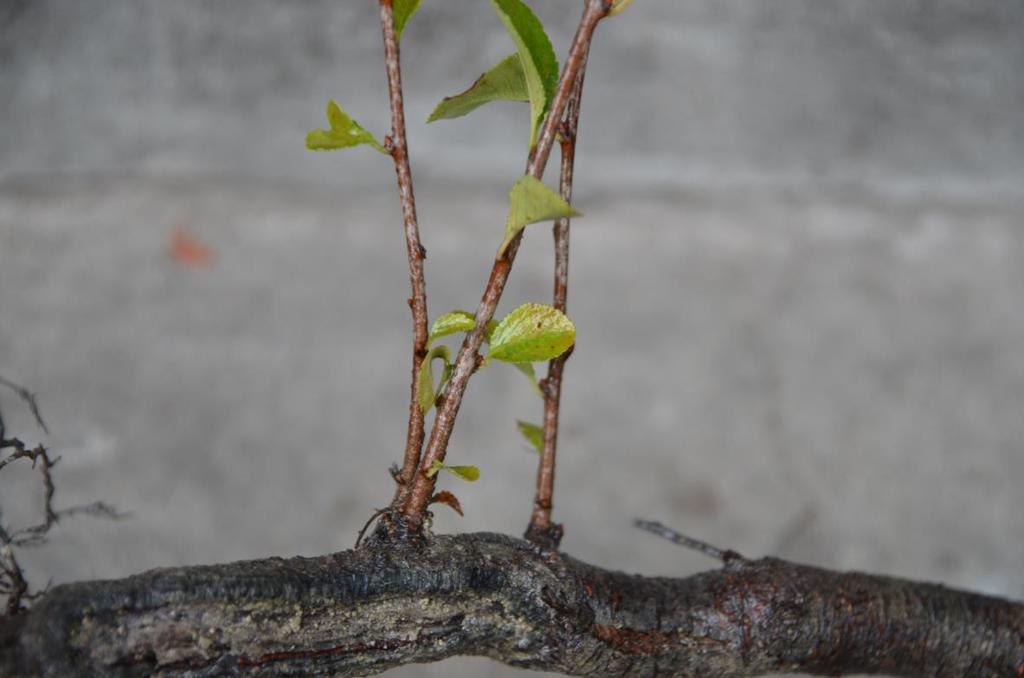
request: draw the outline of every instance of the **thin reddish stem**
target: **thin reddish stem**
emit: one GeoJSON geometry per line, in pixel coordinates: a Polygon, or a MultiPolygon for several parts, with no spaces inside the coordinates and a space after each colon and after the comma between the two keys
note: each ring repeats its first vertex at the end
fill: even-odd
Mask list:
{"type": "MultiPolygon", "coordinates": [[[[404,509],[404,513],[410,528],[414,530],[421,524],[436,483],[436,476],[428,476],[426,472],[434,462],[443,461],[469,379],[477,368],[480,360],[478,352],[483,340],[485,328],[491,320],[506,285],[522,236],[521,230],[501,255],[495,261],[476,314],[476,327],[467,334],[455,361],[453,373],[447,388],[447,394],[437,411],[435,421],[404,509]]],[[[583,65],[596,26],[608,13],[609,6],[606,0],[587,0],[583,15],[573,40],[552,104],[536,146],[531,153],[526,170],[527,175],[538,179],[542,177],[567,104],[579,73],[583,65]]]]}
{"type": "MultiPolygon", "coordinates": [[[[571,350],[549,361],[547,377],[541,382],[544,395],[543,446],[538,466],[536,491],[531,519],[525,535],[530,541],[557,548],[562,533],[561,526],[553,524],[551,519],[553,500],[561,391],[565,363],[571,354],[571,350]]],[[[576,144],[582,93],[585,74],[587,53],[585,54],[568,103],[564,120],[559,135],[561,156],[560,179],[560,192],[563,199],[571,205],[576,144]]],[[[553,228],[555,258],[554,275],[553,306],[564,313],[567,309],[569,257],[570,218],[563,218],[556,221],[553,228]]]]}
{"type": "Polygon", "coordinates": [[[417,392],[417,380],[421,364],[427,352],[428,321],[423,260],[426,254],[420,240],[408,151],[404,113],[403,92],[401,78],[399,42],[395,30],[392,0],[380,0],[380,14],[384,45],[392,125],[387,145],[394,162],[403,216],[412,294],[408,301],[412,312],[414,336],[412,359],[409,413],[406,447],[401,470],[396,479],[398,484],[393,502],[393,506],[399,506],[408,492],[419,462],[424,438],[424,415],[418,403],[417,392]]]}

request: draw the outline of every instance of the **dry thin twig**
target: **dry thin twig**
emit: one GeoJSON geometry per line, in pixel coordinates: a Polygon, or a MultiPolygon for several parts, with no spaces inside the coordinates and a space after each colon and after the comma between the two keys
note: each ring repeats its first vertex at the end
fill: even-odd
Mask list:
{"type": "MultiPolygon", "coordinates": [[[[26,388],[21,386],[1,376],[0,377],[0,384],[12,390],[23,400],[27,403],[39,427],[48,435],[50,432],[41,414],[37,399],[37,395],[26,388]]],[[[3,440],[5,432],[2,416],[0,416],[0,440],[3,440]]]]}
{"type": "Polygon", "coordinates": [[[367,531],[373,522],[388,511],[388,507],[383,509],[377,509],[365,523],[358,533],[353,548],[356,549],[360,546],[367,531]]]}
{"type": "Polygon", "coordinates": [[[720,560],[726,563],[745,560],[741,554],[729,549],[721,549],[710,544],[685,535],[656,521],[648,521],[637,518],[634,522],[634,526],[666,539],[680,546],[697,551],[715,559],[720,560]]]}
{"type": "Polygon", "coordinates": [[[28,594],[28,584],[24,577],[23,572],[17,560],[12,546],[8,541],[0,545],[0,569],[7,581],[1,592],[7,594],[7,600],[5,606],[5,615],[12,615],[22,610],[22,601],[28,594]]]}
{"type": "MultiPolygon", "coordinates": [[[[0,522],[0,593],[7,596],[5,607],[8,616],[23,610],[22,603],[37,596],[43,592],[32,593],[15,553],[14,548],[36,546],[45,543],[47,532],[63,518],[78,515],[87,515],[110,519],[119,519],[127,516],[104,502],[100,502],[58,510],[53,506],[56,490],[52,472],[61,457],[51,457],[49,450],[41,444],[31,448],[18,438],[3,438],[3,424],[0,418],[0,451],[13,450],[5,457],[0,457],[0,470],[21,459],[29,460],[33,468],[38,468],[41,476],[44,496],[42,521],[38,524],[12,531],[0,522]]],[[[48,432],[37,403],[36,395],[0,376],[0,384],[14,390],[28,405],[37,423],[44,431],[48,432]]]]}

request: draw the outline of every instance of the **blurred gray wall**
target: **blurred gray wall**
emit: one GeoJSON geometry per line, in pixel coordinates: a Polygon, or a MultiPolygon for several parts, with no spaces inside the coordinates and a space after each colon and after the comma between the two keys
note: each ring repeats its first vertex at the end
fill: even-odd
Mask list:
{"type": "MultiPolygon", "coordinates": [[[[775,185],[812,180],[862,184],[888,189],[1016,191],[1024,181],[1024,5],[1015,1],[769,0],[644,0],[624,18],[600,28],[588,81],[584,178],[633,185],[750,181],[775,185]]],[[[5,128],[0,144],[3,175],[79,171],[213,173],[334,182],[340,177],[377,185],[378,174],[340,168],[334,158],[311,162],[298,142],[308,128],[320,124],[325,98],[336,97],[371,129],[381,134],[387,126],[375,2],[349,0],[7,0],[0,69],[0,104],[5,128]]],[[[461,90],[485,68],[509,52],[512,47],[487,2],[429,2],[405,36],[406,78],[418,171],[451,177],[505,177],[519,162],[526,120],[519,105],[499,105],[463,121],[419,126],[441,96],[461,90]]],[[[547,0],[536,4],[562,54],[576,20],[578,2],[547,0]]]]}
{"type": "MultiPolygon", "coordinates": [[[[655,574],[687,574],[712,564],[629,528],[633,516],[650,516],[749,555],[769,553],[831,567],[868,569],[1024,598],[1024,416],[1024,2],[1004,1],[796,0],[637,0],[627,13],[599,28],[587,79],[577,180],[570,309],[580,335],[567,375],[556,506],[568,553],[605,566],[655,574]]],[[[375,2],[371,0],[0,0],[0,373],[37,389],[54,434],[42,438],[14,395],[0,391],[0,407],[15,433],[48,442],[63,456],[58,479],[61,505],[105,499],[133,514],[115,525],[80,519],[61,526],[48,546],[23,554],[36,582],[119,576],[156,566],[327,551],[348,546],[365,518],[391,495],[386,466],[400,457],[404,435],[409,335],[407,276],[392,167],[370,150],[311,155],[301,144],[331,96],[379,135],[387,120],[375,2]],[[193,269],[168,256],[169,237],[184,227],[215,253],[211,268],[193,269]]],[[[513,47],[486,2],[426,0],[403,40],[413,162],[425,243],[431,314],[475,306],[501,233],[507,188],[523,164],[527,117],[523,106],[495,104],[463,120],[420,125],[440,97],[460,90],[513,47]]],[[[538,419],[539,403],[518,374],[494,367],[474,379],[452,444],[451,459],[483,468],[481,482],[447,485],[461,497],[467,518],[438,512],[437,529],[521,532],[528,516],[534,461],[514,432],[513,418],[538,419]]],[[[550,295],[550,240],[544,225],[529,229],[503,308],[550,295]]],[[[39,497],[30,471],[6,469],[0,480],[0,507],[11,524],[27,523],[39,497]]],[[[564,52],[580,3],[537,0],[560,54],[564,52]]],[[[397,670],[394,675],[512,675],[482,659],[397,670]]]]}

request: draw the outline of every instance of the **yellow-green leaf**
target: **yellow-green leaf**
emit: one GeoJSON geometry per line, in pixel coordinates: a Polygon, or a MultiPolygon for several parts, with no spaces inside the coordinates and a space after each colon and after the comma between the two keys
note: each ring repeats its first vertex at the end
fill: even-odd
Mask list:
{"type": "Polygon", "coordinates": [[[488,360],[494,359],[515,363],[542,361],[549,360],[562,354],[574,344],[576,333],[575,327],[565,314],[551,306],[535,303],[526,303],[515,309],[499,322],[491,337],[488,360]]]}
{"type": "Polygon", "coordinates": [[[419,8],[422,0],[393,0],[393,13],[396,36],[400,41],[403,32],[408,21],[419,8]]]}
{"type": "Polygon", "coordinates": [[[581,216],[579,212],[575,211],[566,201],[542,182],[528,175],[518,177],[509,194],[509,210],[505,230],[505,237],[498,252],[498,258],[502,257],[510,242],[526,225],[538,222],[573,216],[581,216]]]}
{"type": "Polygon", "coordinates": [[[445,466],[445,470],[467,481],[473,482],[479,479],[480,473],[478,467],[471,465],[464,465],[462,466],[445,466]]]}
{"type": "Polygon", "coordinates": [[[448,377],[450,361],[448,348],[444,346],[439,346],[432,349],[421,363],[417,381],[417,400],[422,412],[426,414],[434,404],[437,394],[443,386],[448,377]],[[445,365],[445,371],[435,391],[432,364],[435,359],[442,359],[445,365]]]}
{"type": "Polygon", "coordinates": [[[461,310],[456,310],[444,314],[436,319],[430,329],[428,339],[428,343],[432,342],[436,339],[453,334],[470,331],[475,327],[476,322],[474,314],[461,310]]]}
{"type": "Polygon", "coordinates": [[[542,453],[544,445],[544,432],[542,428],[534,424],[517,419],[517,427],[519,431],[523,436],[539,454],[542,453]]]}
{"type": "Polygon", "coordinates": [[[439,470],[444,470],[465,480],[470,482],[478,480],[480,476],[480,471],[476,466],[468,465],[457,465],[449,466],[435,460],[431,465],[427,472],[428,478],[436,475],[439,470]]]}
{"type": "Polygon", "coordinates": [[[468,89],[459,94],[444,98],[436,107],[428,119],[428,123],[441,119],[450,119],[464,116],[484,104],[498,100],[521,101],[529,101],[529,94],[519,55],[511,54],[479,77],[468,89]]]}
{"type": "Polygon", "coordinates": [[[306,139],[306,147],[310,150],[334,150],[358,146],[364,144],[369,145],[382,153],[387,154],[386,150],[374,137],[357,122],[350,117],[334,100],[330,100],[327,105],[326,114],[330,129],[316,129],[309,132],[306,139]]]}
{"type": "Polygon", "coordinates": [[[634,0],[614,0],[608,15],[613,16],[618,14],[625,10],[634,0]]]}
{"type": "Polygon", "coordinates": [[[492,0],[494,7],[516,45],[524,75],[531,108],[531,125],[530,148],[536,144],[537,131],[554,97],[558,81],[558,63],[550,41],[540,21],[529,7],[521,0],[492,0]]]}

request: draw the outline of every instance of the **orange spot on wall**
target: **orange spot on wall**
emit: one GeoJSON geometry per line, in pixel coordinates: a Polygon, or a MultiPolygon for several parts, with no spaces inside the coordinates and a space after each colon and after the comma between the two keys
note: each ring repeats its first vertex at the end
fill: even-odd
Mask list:
{"type": "Polygon", "coordinates": [[[168,244],[168,253],[172,260],[177,263],[194,268],[208,268],[212,266],[214,259],[213,250],[182,226],[176,226],[172,232],[168,244]]]}

